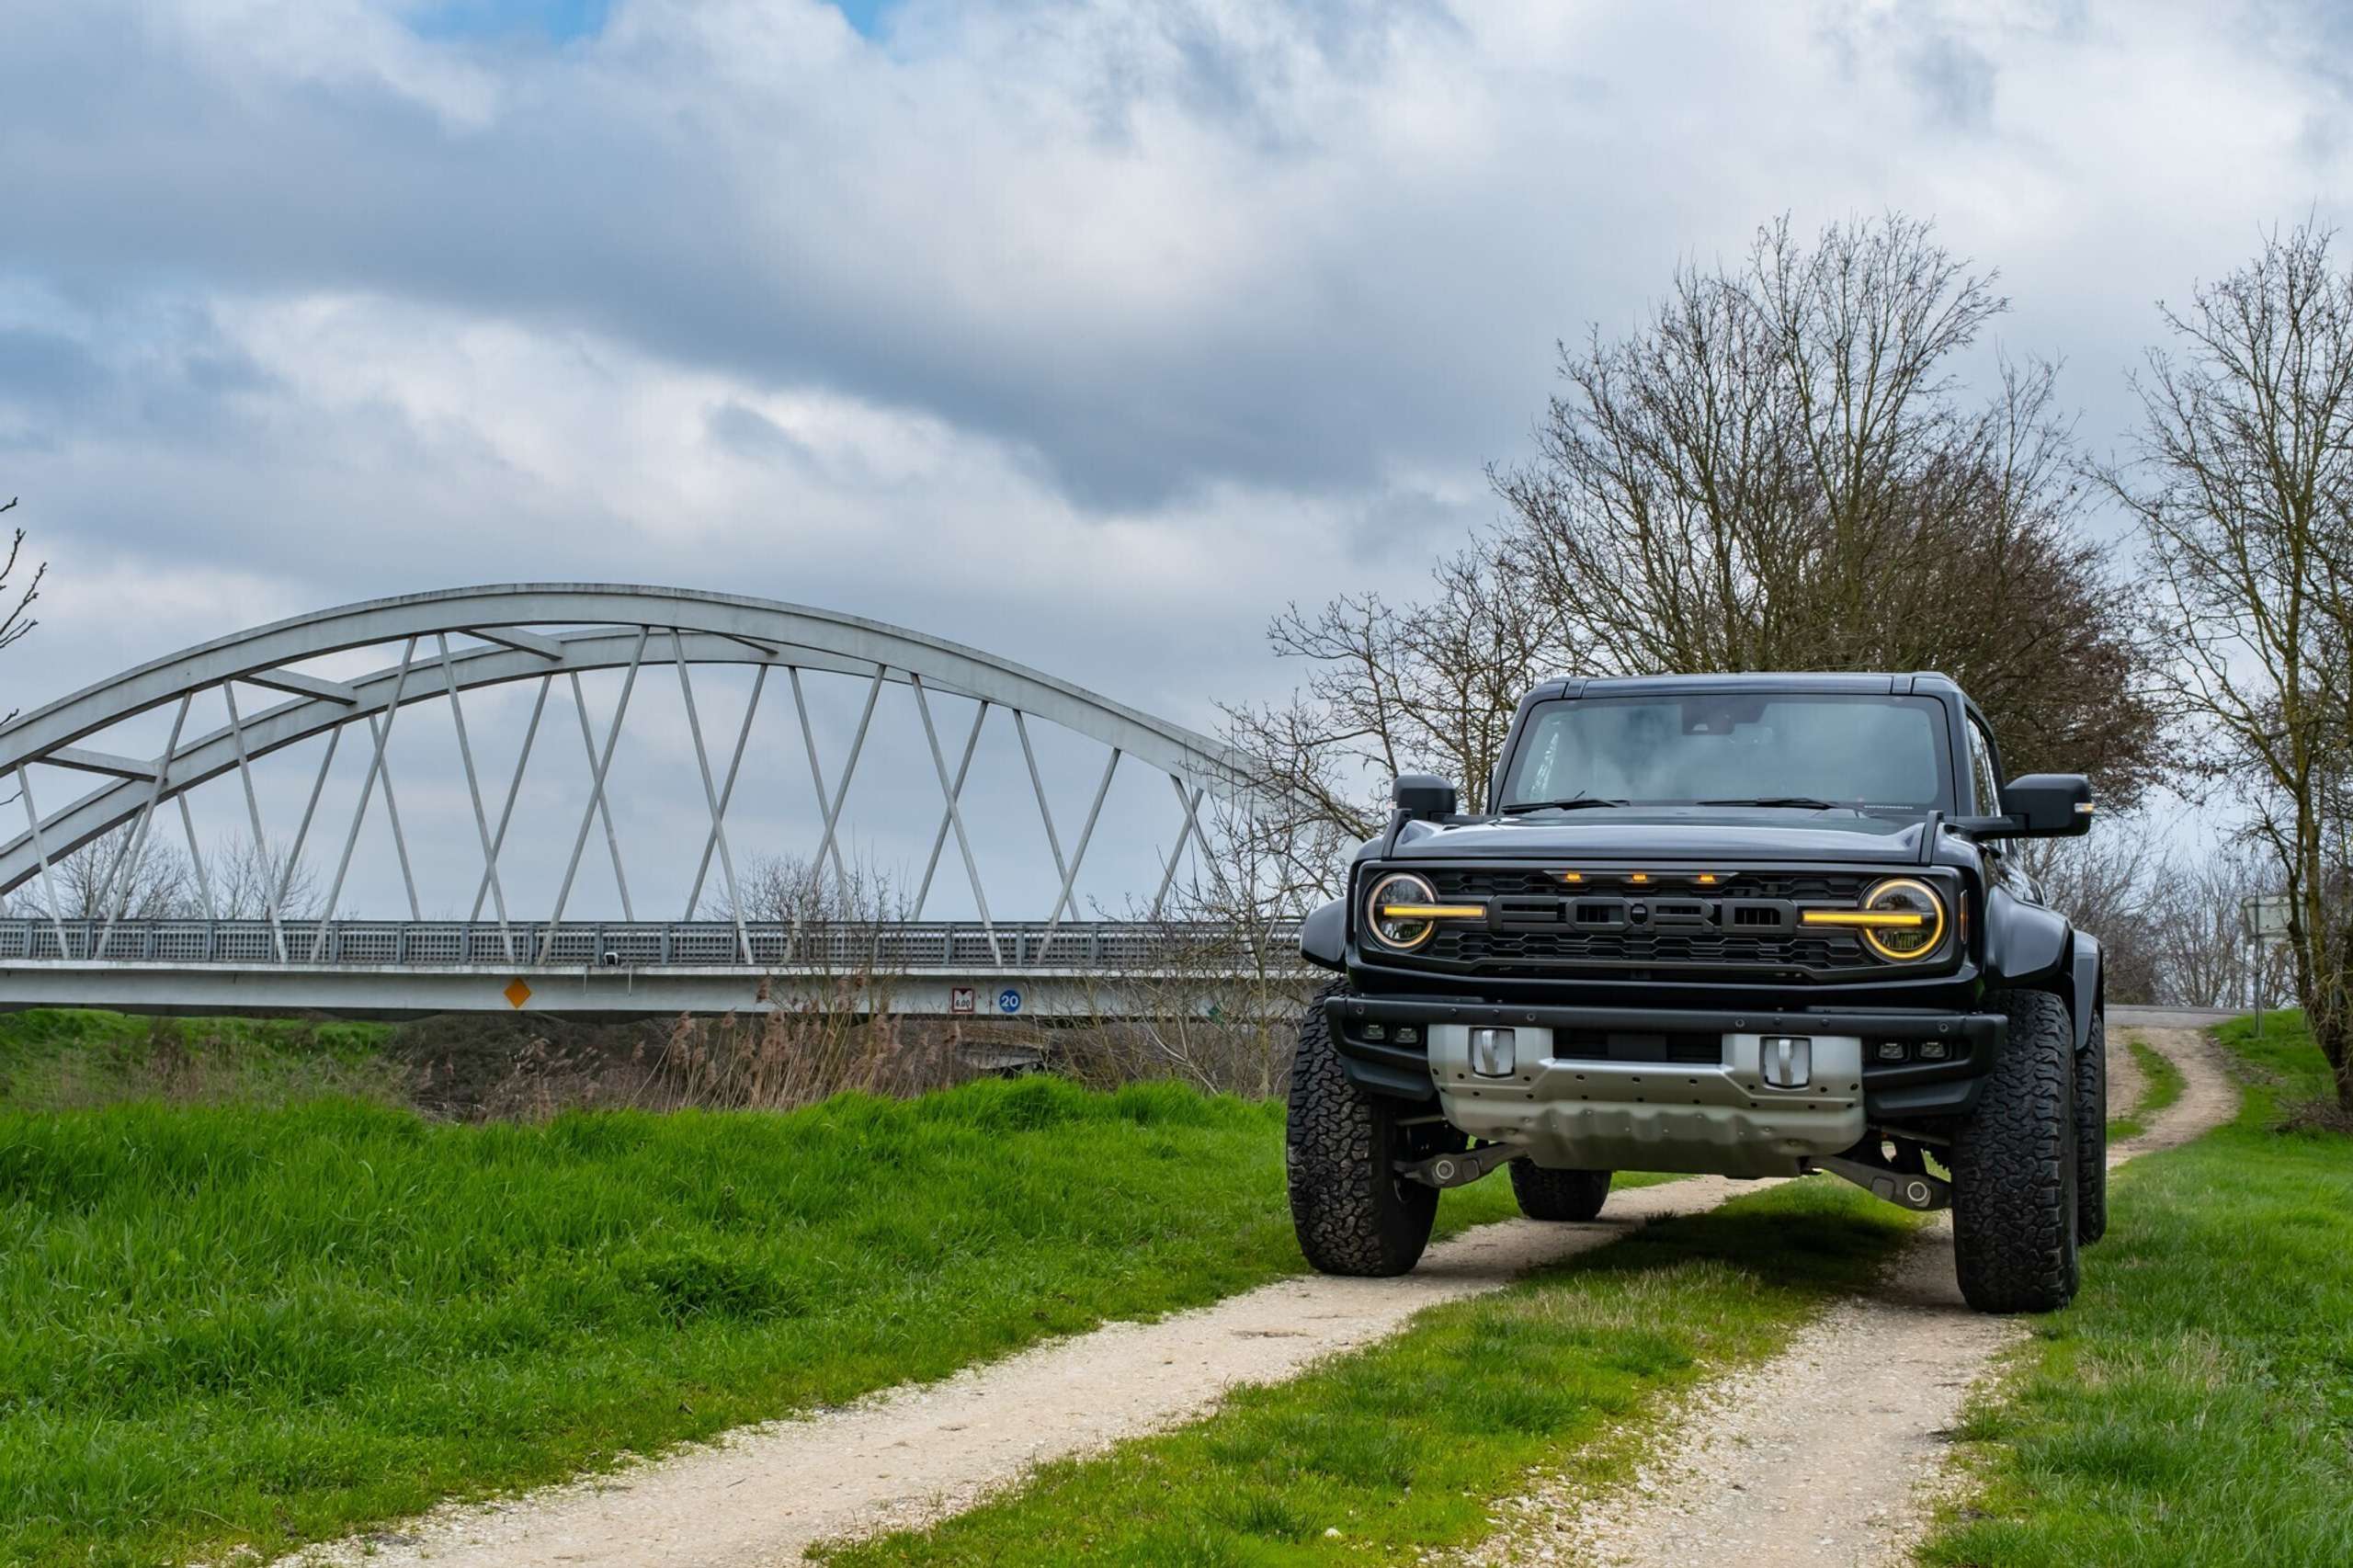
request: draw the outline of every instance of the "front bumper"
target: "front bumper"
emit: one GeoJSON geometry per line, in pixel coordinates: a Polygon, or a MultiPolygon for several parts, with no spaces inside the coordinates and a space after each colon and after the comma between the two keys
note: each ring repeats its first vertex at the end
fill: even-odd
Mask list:
{"type": "Polygon", "coordinates": [[[1838,1153],[1860,1140],[1866,1126],[1960,1114],[1973,1108],[1983,1080],[2006,1040],[2006,1019],[1999,1015],[1920,1009],[1670,1009],[1506,1005],[1417,996],[1339,995],[1325,1002],[1330,1034],[1353,1081],[1374,1092],[1417,1100],[1440,1099],[1451,1123],[1476,1137],[1530,1141],[1540,1163],[1589,1164],[1591,1168],[1683,1168],[1768,1175],[1808,1154],[1838,1153]],[[1759,1077],[1758,1040],[1770,1035],[1824,1040],[1819,1068],[1802,1089],[1774,1089],[1759,1077]],[[1468,1061],[1468,1032],[1478,1026],[1528,1031],[1532,1046],[1506,1076],[1482,1076],[1468,1061]]]}

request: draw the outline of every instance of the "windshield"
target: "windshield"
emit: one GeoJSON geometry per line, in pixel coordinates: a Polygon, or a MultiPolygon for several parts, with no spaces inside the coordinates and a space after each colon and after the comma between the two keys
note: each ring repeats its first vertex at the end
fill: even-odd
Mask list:
{"type": "Polygon", "coordinates": [[[1506,809],[1586,798],[1641,804],[1687,804],[1702,801],[1810,801],[1853,807],[1923,811],[1949,805],[1947,735],[1941,705],[1930,698],[1840,694],[1718,692],[1666,697],[1584,699],[1544,703],[1530,719],[1500,803],[1506,809]]]}

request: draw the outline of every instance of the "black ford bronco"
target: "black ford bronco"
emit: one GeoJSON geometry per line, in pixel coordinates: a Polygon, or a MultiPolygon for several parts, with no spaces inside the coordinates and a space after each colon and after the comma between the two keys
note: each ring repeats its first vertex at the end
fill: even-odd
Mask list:
{"type": "Polygon", "coordinates": [[[1592,1220],[1620,1168],[1761,1177],[1826,1170],[1912,1210],[1952,1210],[1959,1285],[1971,1305],[1986,1312],[2051,1311],[2074,1297],[2079,1248],[2105,1229],[2105,1075],[2100,948],[2048,905],[2003,850],[2003,840],[2086,832],[2094,808],[2080,776],[2003,777],[1995,740],[1973,702],[1941,675],[1761,675],[1552,680],[1521,702],[1489,787],[1486,814],[1460,816],[1453,787],[1426,774],[1398,778],[1388,827],[1355,857],[1347,893],[1304,922],[1303,956],[1340,975],[1309,1007],[1300,1030],[1288,1116],[1289,1194],[1306,1258],[1331,1274],[1394,1275],[1413,1268],[1428,1240],[1439,1191],[1506,1166],[1521,1210],[1537,1220],[1592,1220]]]}

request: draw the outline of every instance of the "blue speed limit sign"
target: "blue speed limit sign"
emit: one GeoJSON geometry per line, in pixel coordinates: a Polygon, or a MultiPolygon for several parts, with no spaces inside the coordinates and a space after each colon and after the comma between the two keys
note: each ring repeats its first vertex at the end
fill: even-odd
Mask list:
{"type": "Polygon", "coordinates": [[[1008,987],[1001,991],[997,998],[997,1006],[1000,1012],[1006,1015],[1018,1014],[1022,1005],[1022,996],[1017,989],[1008,987]]]}

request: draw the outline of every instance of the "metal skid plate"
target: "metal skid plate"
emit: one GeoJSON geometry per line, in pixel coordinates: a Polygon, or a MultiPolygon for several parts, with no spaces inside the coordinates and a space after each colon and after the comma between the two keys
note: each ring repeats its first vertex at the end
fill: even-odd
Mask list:
{"type": "MultiPolygon", "coordinates": [[[[1807,1080],[1802,1086],[1777,1087],[1768,1079],[1766,1037],[1753,1033],[1725,1034],[1721,1059],[1713,1063],[1606,1060],[1555,1056],[1552,1030],[1521,1028],[1515,1042],[1516,1071],[1506,1079],[1480,1075],[1472,1065],[1469,1026],[1439,1024],[1429,1028],[1431,1068],[1449,1123],[1476,1139],[1524,1143],[1536,1164],[1561,1168],[1678,1170],[1740,1176],[1794,1175],[1805,1161],[1845,1153],[1865,1134],[1861,1038],[1818,1034],[1806,1038],[1807,1080]]],[[[1776,1076],[1786,1072],[1785,1052],[1777,1045],[1772,1052],[1776,1076]]]]}

